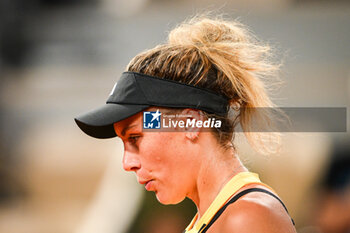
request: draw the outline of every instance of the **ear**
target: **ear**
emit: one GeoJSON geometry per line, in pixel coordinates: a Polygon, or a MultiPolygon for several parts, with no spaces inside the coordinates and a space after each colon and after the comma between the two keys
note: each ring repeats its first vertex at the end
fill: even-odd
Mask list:
{"type": "MultiPolygon", "coordinates": [[[[184,109],[181,113],[186,121],[188,119],[192,121],[192,120],[199,121],[204,121],[205,119],[205,117],[202,111],[193,109],[184,109]]],[[[201,128],[197,127],[185,127],[185,130],[184,130],[186,138],[194,142],[199,138],[199,133],[200,135],[201,128]]]]}

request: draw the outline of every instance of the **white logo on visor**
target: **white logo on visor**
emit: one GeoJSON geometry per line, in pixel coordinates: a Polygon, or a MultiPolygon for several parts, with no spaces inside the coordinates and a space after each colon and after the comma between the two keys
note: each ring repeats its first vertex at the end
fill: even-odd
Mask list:
{"type": "Polygon", "coordinates": [[[111,96],[114,92],[117,85],[117,82],[116,82],[111,92],[110,93],[111,96]]]}

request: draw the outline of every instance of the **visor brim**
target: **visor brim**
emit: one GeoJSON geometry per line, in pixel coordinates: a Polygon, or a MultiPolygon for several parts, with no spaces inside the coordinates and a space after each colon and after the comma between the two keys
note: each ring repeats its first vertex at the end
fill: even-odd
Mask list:
{"type": "Polygon", "coordinates": [[[88,135],[92,137],[101,139],[112,138],[117,136],[115,132],[113,124],[129,117],[150,107],[149,105],[136,105],[118,104],[110,103],[94,110],[81,115],[75,118],[75,121],[81,130],[88,135]]]}

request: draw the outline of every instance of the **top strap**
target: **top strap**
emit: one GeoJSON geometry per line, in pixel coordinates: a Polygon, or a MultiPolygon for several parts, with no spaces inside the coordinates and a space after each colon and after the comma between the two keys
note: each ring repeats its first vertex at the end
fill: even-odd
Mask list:
{"type": "Polygon", "coordinates": [[[186,228],[185,232],[197,233],[201,229],[204,224],[208,224],[220,208],[231,199],[238,190],[247,185],[252,184],[258,184],[264,186],[270,190],[274,191],[272,188],[265,184],[260,181],[258,174],[247,171],[248,172],[241,172],[232,177],[230,181],[227,182],[205,212],[199,219],[198,212],[194,217],[191,222],[186,228]]]}
{"type": "MultiPolygon", "coordinates": [[[[288,214],[290,214],[289,213],[286,207],[279,197],[276,196],[276,195],[269,191],[264,189],[258,188],[250,188],[245,190],[244,190],[231,198],[225,205],[221,207],[208,224],[203,224],[198,233],[205,233],[217,219],[218,219],[228,206],[236,201],[241,197],[251,192],[262,192],[270,195],[277,199],[282,205],[288,214]]],[[[295,225],[293,218],[291,218],[293,225],[295,225]]]]}

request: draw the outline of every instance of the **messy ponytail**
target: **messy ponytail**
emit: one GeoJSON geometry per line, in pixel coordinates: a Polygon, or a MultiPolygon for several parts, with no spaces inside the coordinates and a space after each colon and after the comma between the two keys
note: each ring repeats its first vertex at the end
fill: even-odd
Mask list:
{"type": "Polygon", "coordinates": [[[270,54],[270,46],[260,44],[247,30],[243,25],[235,21],[226,21],[222,19],[211,19],[204,17],[196,17],[186,22],[181,24],[169,33],[168,42],[146,51],[138,55],[129,63],[127,70],[142,73],[176,81],[208,89],[229,99],[230,106],[236,115],[231,111],[225,116],[215,116],[223,121],[221,130],[215,133],[222,146],[233,145],[234,129],[239,122],[249,142],[258,152],[271,153],[273,149],[267,144],[266,137],[276,145],[279,145],[279,135],[275,133],[260,133],[272,128],[272,115],[271,109],[275,107],[269,97],[263,80],[274,75],[280,67],[269,62],[270,54]]]}

